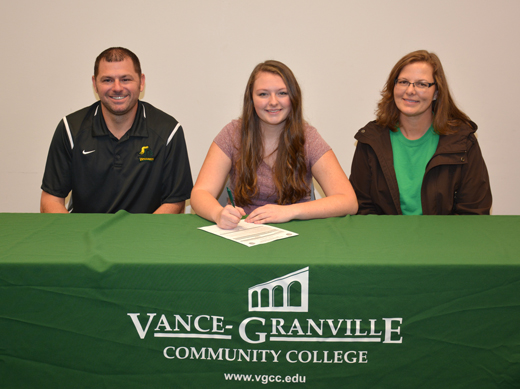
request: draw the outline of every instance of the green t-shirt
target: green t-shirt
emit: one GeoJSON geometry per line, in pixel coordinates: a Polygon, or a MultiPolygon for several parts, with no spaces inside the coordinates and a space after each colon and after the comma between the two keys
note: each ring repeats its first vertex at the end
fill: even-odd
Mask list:
{"type": "Polygon", "coordinates": [[[390,137],[392,146],[394,167],[396,174],[399,189],[401,209],[404,215],[422,215],[421,189],[426,167],[436,150],[440,136],[434,131],[432,125],[426,132],[420,139],[414,140],[409,140],[402,134],[399,127],[396,132],[390,132],[390,137]]]}

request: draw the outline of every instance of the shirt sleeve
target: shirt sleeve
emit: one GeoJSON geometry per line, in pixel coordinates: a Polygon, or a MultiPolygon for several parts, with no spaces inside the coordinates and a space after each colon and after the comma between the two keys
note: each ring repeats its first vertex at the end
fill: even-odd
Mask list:
{"type": "Polygon", "coordinates": [[[471,135],[472,146],[467,153],[467,163],[463,167],[462,178],[459,189],[455,194],[454,214],[464,214],[489,215],[492,204],[492,197],[488,172],[477,140],[475,136],[471,135]]]}
{"type": "Polygon", "coordinates": [[[190,198],[193,183],[186,144],[183,129],[180,125],[171,140],[167,145],[168,156],[165,162],[163,180],[163,193],[161,203],[175,203],[184,201],[190,198]]]}
{"type": "Polygon", "coordinates": [[[305,150],[307,159],[309,164],[310,169],[327,151],[331,150],[331,148],[314,127],[307,125],[305,131],[305,150]]]}
{"type": "Polygon", "coordinates": [[[233,161],[239,147],[240,139],[240,121],[235,120],[225,126],[214,139],[215,144],[233,161]]]}
{"type": "MultiPolygon", "coordinates": [[[[366,144],[358,141],[355,151],[351,167],[350,181],[355,192],[358,202],[358,210],[357,214],[361,215],[374,214],[384,214],[373,201],[371,194],[371,187],[376,180],[372,175],[372,171],[369,160],[376,160],[373,149],[366,144]]],[[[391,206],[391,199],[388,206],[391,206]]]]}
{"type": "Polygon", "coordinates": [[[54,134],[49,150],[45,169],[41,189],[54,196],[64,198],[68,195],[72,187],[72,152],[73,144],[72,135],[68,134],[63,119],[58,125],[54,134]]]}

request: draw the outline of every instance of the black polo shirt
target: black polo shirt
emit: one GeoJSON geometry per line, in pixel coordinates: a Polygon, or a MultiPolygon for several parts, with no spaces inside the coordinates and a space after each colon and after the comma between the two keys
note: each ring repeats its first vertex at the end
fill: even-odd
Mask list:
{"type": "Polygon", "coordinates": [[[189,199],[193,185],[183,130],[179,123],[172,117],[147,103],[139,101],[136,117],[130,130],[119,140],[109,131],[104,120],[99,102],[67,116],[59,123],[51,143],[41,189],[57,197],[65,198],[72,191],[72,212],[85,213],[114,213],[121,209],[133,213],[153,213],[162,203],[175,203],[189,199]]]}

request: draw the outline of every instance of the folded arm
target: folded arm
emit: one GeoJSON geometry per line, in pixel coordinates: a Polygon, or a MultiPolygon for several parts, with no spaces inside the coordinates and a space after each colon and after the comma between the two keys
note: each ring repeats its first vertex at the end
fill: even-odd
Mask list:
{"type": "Polygon", "coordinates": [[[316,162],[312,168],[312,174],[325,192],[326,197],[318,200],[288,205],[274,205],[272,204],[259,207],[252,212],[245,221],[257,223],[277,223],[286,222],[295,219],[302,220],[343,216],[356,213],[358,208],[356,196],[352,187],[348,179],[340,165],[333,151],[329,150],[316,162]]]}

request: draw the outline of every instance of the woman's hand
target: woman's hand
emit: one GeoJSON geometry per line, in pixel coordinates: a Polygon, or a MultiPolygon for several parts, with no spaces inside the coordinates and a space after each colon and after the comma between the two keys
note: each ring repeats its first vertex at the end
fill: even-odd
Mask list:
{"type": "Polygon", "coordinates": [[[234,207],[230,205],[225,206],[219,214],[216,219],[217,226],[224,229],[232,229],[236,227],[245,213],[243,209],[239,207],[234,207]]]}
{"type": "Polygon", "coordinates": [[[245,220],[246,222],[258,224],[273,223],[281,223],[291,221],[294,217],[291,211],[291,205],[281,205],[269,204],[260,207],[251,212],[251,213],[245,220]]]}
{"type": "Polygon", "coordinates": [[[281,223],[290,221],[296,219],[302,220],[343,216],[347,214],[356,214],[358,207],[355,193],[332,150],[328,150],[312,167],[312,173],[325,192],[326,197],[321,199],[306,202],[296,203],[289,205],[277,205],[271,204],[260,207],[251,212],[249,216],[244,220],[247,222],[259,224],[270,223],[281,223]]]}

